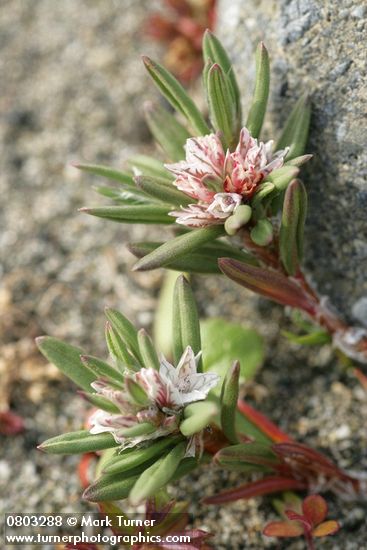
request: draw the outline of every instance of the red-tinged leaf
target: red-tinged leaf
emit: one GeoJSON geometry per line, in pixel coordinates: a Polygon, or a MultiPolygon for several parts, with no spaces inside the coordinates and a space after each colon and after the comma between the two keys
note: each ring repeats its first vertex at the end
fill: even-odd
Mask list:
{"type": "Polygon", "coordinates": [[[263,533],[265,536],[272,537],[297,537],[303,535],[304,531],[302,526],[296,523],[289,522],[285,521],[274,521],[265,526],[263,533]]]}
{"type": "Polygon", "coordinates": [[[303,514],[311,524],[314,527],[323,522],[327,516],[328,508],[327,504],[325,500],[322,496],[318,495],[311,495],[306,497],[302,505],[303,514]]]}
{"type": "Polygon", "coordinates": [[[341,527],[339,523],[337,521],[333,520],[329,520],[329,521],[324,522],[319,525],[312,531],[312,535],[315,537],[322,537],[335,534],[337,532],[338,532],[341,527]]]}
{"type": "Polygon", "coordinates": [[[25,428],[23,419],[19,416],[9,411],[0,412],[0,434],[8,436],[9,435],[15,435],[23,432],[25,428]]]}
{"type": "Polygon", "coordinates": [[[272,422],[264,415],[253,408],[242,400],[239,400],[237,405],[239,412],[254,424],[265,434],[273,441],[277,443],[292,442],[293,440],[292,438],[282,431],[272,422]]]}
{"type": "Polygon", "coordinates": [[[305,311],[313,317],[316,313],[316,302],[311,301],[295,281],[276,271],[248,265],[235,259],[225,258],[220,258],[218,262],[221,270],[224,274],[242,286],[278,303],[300,309],[305,311]]]}
{"type": "Polygon", "coordinates": [[[300,522],[303,526],[305,532],[311,532],[312,528],[312,526],[309,522],[305,517],[305,516],[296,512],[292,510],[286,510],[285,513],[286,517],[291,521],[295,521],[300,522]]]}
{"type": "Polygon", "coordinates": [[[367,391],[367,377],[360,369],[356,368],[354,368],[353,371],[355,375],[361,384],[363,388],[367,391]]]}
{"type": "Polygon", "coordinates": [[[78,474],[81,485],[84,490],[92,483],[93,479],[90,479],[90,474],[89,470],[91,463],[95,460],[97,455],[94,453],[84,453],[81,458],[78,465],[78,474]]]}
{"type": "Polygon", "coordinates": [[[299,463],[300,467],[304,466],[316,471],[338,476],[342,473],[340,469],[324,455],[305,445],[294,442],[274,444],[273,449],[275,453],[284,458],[293,460],[298,463],[299,463]]]}
{"type": "Polygon", "coordinates": [[[296,480],[292,478],[288,478],[276,476],[270,476],[263,479],[241,485],[235,488],[224,491],[216,495],[203,499],[203,503],[208,504],[220,504],[241,499],[247,499],[264,495],[274,493],[290,490],[303,490],[307,488],[307,484],[304,482],[296,480]]]}

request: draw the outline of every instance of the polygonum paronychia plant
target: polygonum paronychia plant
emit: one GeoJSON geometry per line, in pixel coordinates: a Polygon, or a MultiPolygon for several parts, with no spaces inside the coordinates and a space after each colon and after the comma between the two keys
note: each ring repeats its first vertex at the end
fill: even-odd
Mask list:
{"type": "Polygon", "coordinates": [[[298,343],[315,344],[331,341],[347,355],[364,362],[367,356],[367,335],[365,330],[348,326],[312,288],[301,271],[304,226],[307,212],[307,195],[304,185],[298,178],[301,166],[312,157],[305,153],[310,117],[310,102],[306,95],[300,97],[290,115],[275,148],[272,140],[264,142],[259,139],[267,104],[270,76],[268,52],[262,43],[258,46],[256,56],[256,80],[253,98],[246,119],[242,119],[239,87],[228,55],[217,38],[208,30],[203,39],[204,68],[203,81],[206,94],[210,121],[209,123],[176,79],[162,66],[148,58],[143,58],[147,70],[157,87],[179,116],[180,120],[163,106],[146,104],[146,120],[164,155],[164,161],[139,155],[130,160],[131,170],[124,172],[103,166],[76,164],[79,169],[119,182],[119,187],[99,187],[99,192],[115,201],[116,205],[80,209],[89,214],[123,223],[168,224],[177,233],[165,242],[149,242],[131,243],[128,248],[139,258],[134,270],[147,270],[159,267],[194,273],[222,273],[239,284],[278,303],[303,311],[322,328],[316,331],[314,323],[302,336],[286,334],[298,343]]]}

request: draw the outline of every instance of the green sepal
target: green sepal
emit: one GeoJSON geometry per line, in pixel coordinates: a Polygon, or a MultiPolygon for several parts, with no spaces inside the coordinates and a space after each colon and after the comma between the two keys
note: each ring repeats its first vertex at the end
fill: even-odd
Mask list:
{"type": "Polygon", "coordinates": [[[170,186],[162,185],[156,180],[147,176],[138,176],[134,179],[138,188],[148,195],[165,203],[176,206],[187,206],[192,200],[179,190],[171,184],[170,186]]]}
{"type": "MultiPolygon", "coordinates": [[[[200,325],[198,312],[194,296],[191,287],[186,278],[182,275],[177,279],[174,290],[173,307],[173,350],[174,360],[177,365],[187,346],[191,347],[195,355],[201,351],[200,325]]],[[[197,371],[201,373],[202,367],[201,357],[197,366],[197,371]]]]}
{"type": "Polygon", "coordinates": [[[172,74],[161,65],[153,61],[147,57],[143,55],[143,62],[148,72],[160,91],[170,104],[188,120],[195,134],[202,135],[209,134],[210,130],[206,123],[204,118],[192,100],[187,94],[183,87],[172,74]]]}
{"type": "Polygon", "coordinates": [[[258,138],[262,127],[266,111],[269,92],[270,75],[269,58],[267,50],[263,42],[260,42],[256,51],[256,72],[255,87],[251,104],[247,119],[246,126],[250,133],[254,138],[258,138]]]}
{"type": "Polygon", "coordinates": [[[80,356],[84,353],[81,349],[65,343],[53,337],[44,336],[36,339],[36,342],[41,353],[62,372],[81,388],[90,393],[91,389],[91,383],[96,380],[96,376],[82,363],[80,356]]]}
{"type": "Polygon", "coordinates": [[[307,206],[307,194],[303,184],[300,180],[293,180],[289,185],[285,193],[284,199],[279,238],[279,245],[280,257],[284,267],[289,275],[295,275],[298,271],[300,262],[303,254],[303,237],[307,206]]]}
{"type": "Polygon", "coordinates": [[[222,429],[226,437],[233,444],[238,443],[238,439],[235,426],[236,421],[237,405],[239,394],[240,363],[237,360],[228,371],[223,382],[221,394],[221,423],[222,429]]]}
{"type": "Polygon", "coordinates": [[[289,161],[304,154],[305,148],[307,143],[311,114],[311,106],[309,96],[305,93],[297,102],[290,114],[287,120],[282,134],[277,144],[276,150],[283,149],[288,146],[291,147],[285,160],[289,161]]]}
{"type": "Polygon", "coordinates": [[[270,244],[273,238],[273,227],[271,223],[268,219],[264,218],[265,219],[260,219],[252,229],[250,233],[251,239],[253,242],[259,246],[266,246],[270,244]]]}
{"type": "Polygon", "coordinates": [[[213,241],[224,233],[223,226],[214,226],[212,227],[204,228],[193,230],[168,241],[154,251],[140,259],[135,265],[133,271],[144,271],[154,269],[168,265],[185,255],[191,253],[210,241],[213,241]]]}
{"type": "Polygon", "coordinates": [[[51,454],[78,454],[97,451],[115,447],[118,446],[113,437],[110,433],[92,434],[87,430],[82,430],[80,431],[70,432],[48,439],[37,447],[41,450],[51,454]]]}
{"type": "Polygon", "coordinates": [[[237,120],[241,121],[241,100],[239,88],[232,64],[223,46],[219,40],[210,30],[206,30],[203,39],[203,57],[208,71],[209,69],[209,64],[218,64],[226,75],[230,83],[230,90],[232,98],[236,106],[236,112],[237,120]]]}
{"type": "Polygon", "coordinates": [[[121,388],[124,380],[124,378],[121,373],[107,363],[95,357],[87,355],[81,355],[80,357],[83,364],[91,370],[97,379],[100,378],[108,379],[113,385],[116,385],[121,388]]]}
{"type": "Polygon", "coordinates": [[[130,491],[129,499],[132,505],[137,505],[142,501],[152,496],[169,482],[175,473],[179,464],[184,457],[187,445],[187,442],[184,441],[175,446],[171,451],[143,472],[130,491]]]}
{"type": "Polygon", "coordinates": [[[184,412],[184,418],[180,425],[180,431],[185,437],[189,437],[202,430],[210,424],[218,413],[218,408],[214,402],[208,401],[202,401],[200,402],[193,403],[185,407],[184,412]]]}
{"type": "Polygon", "coordinates": [[[160,366],[160,362],[156,351],[153,343],[150,337],[147,332],[142,328],[138,333],[138,343],[143,363],[146,368],[151,368],[159,370],[160,366]]]}
{"type": "Polygon", "coordinates": [[[79,209],[80,212],[121,223],[132,223],[155,224],[173,224],[175,219],[168,215],[172,209],[169,205],[165,206],[150,204],[152,205],[147,205],[132,205],[97,207],[84,207],[79,209]]]}
{"type": "Polygon", "coordinates": [[[236,113],[236,106],[231,95],[228,78],[218,64],[214,64],[210,69],[207,76],[207,96],[211,121],[214,129],[220,131],[224,149],[231,148],[237,143],[239,131],[239,122],[236,113]]]}
{"type": "Polygon", "coordinates": [[[187,139],[191,137],[190,134],[184,126],[178,122],[174,115],[159,105],[148,102],[144,105],[145,118],[149,128],[155,139],[160,145],[169,158],[174,161],[178,161],[184,158],[185,154],[184,147],[187,139]]]}
{"type": "Polygon", "coordinates": [[[104,474],[113,475],[124,472],[143,464],[157,456],[161,455],[163,451],[176,444],[181,440],[181,437],[165,437],[158,440],[154,441],[148,446],[132,449],[127,454],[125,451],[109,460],[104,466],[103,472],[104,474]]]}
{"type": "Polygon", "coordinates": [[[88,164],[78,163],[73,163],[73,166],[78,169],[92,174],[97,176],[101,176],[106,178],[112,180],[129,187],[134,188],[133,174],[118,170],[107,166],[101,165],[88,164]]]}

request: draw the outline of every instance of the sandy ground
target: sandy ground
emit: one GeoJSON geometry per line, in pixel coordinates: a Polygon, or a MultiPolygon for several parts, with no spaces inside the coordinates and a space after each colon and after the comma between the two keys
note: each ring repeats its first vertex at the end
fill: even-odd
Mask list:
{"type": "MultiPolygon", "coordinates": [[[[134,274],[129,271],[133,261],[123,242],[145,238],[146,228],[123,226],[77,214],[77,207],[102,202],[92,190],[93,178],[80,175],[69,163],[73,160],[109,163],[118,166],[132,153],[151,150],[150,138],[141,116],[141,102],[154,93],[138,57],[142,53],[154,55],[156,51],[140,34],[141,24],[154,3],[147,0],[96,1],[2,0],[0,14],[0,37],[1,57],[0,134],[3,163],[0,174],[1,206],[0,228],[1,272],[0,303],[1,358],[0,363],[2,409],[8,405],[25,419],[26,429],[22,435],[1,439],[0,464],[1,509],[10,512],[26,511],[54,512],[87,510],[88,506],[80,500],[81,489],[75,471],[78,457],[48,457],[34,449],[44,438],[82,427],[86,406],[73,387],[38,355],[33,338],[46,333],[85,347],[89,353],[105,355],[103,306],[118,307],[139,326],[150,327],[163,273],[134,274]]],[[[268,351],[266,364],[256,381],[262,391],[258,406],[297,438],[322,449],[347,469],[366,470],[366,443],[367,396],[326,347],[314,352],[277,344],[280,326],[287,326],[288,320],[281,311],[258,299],[250,299],[248,293],[219,278],[195,278],[194,283],[203,316],[223,315],[257,328],[267,339],[268,351]]],[[[205,509],[195,504],[193,509],[197,524],[216,533],[214,548],[303,548],[302,542],[279,544],[263,538],[259,532],[273,512],[268,501],[254,500],[225,507],[205,509]]],[[[361,503],[341,503],[330,497],[331,516],[340,520],[344,528],[336,538],[323,542],[322,548],[354,550],[365,548],[366,512],[361,503]]],[[[199,496],[239,482],[238,476],[206,471],[182,482],[177,493],[197,502],[199,496]]]]}

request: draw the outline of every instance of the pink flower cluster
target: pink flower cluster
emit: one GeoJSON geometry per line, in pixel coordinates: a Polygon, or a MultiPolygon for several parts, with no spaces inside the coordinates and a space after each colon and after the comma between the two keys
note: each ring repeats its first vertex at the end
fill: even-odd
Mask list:
{"type": "Polygon", "coordinates": [[[173,164],[168,164],[164,166],[177,177],[173,184],[182,192],[198,201],[180,210],[169,213],[177,218],[177,223],[191,227],[202,227],[223,223],[236,209],[241,204],[247,204],[251,200],[259,185],[272,171],[282,167],[289,148],[272,153],[273,141],[261,142],[251,136],[247,128],[242,128],[238,145],[235,151],[231,153],[228,149],[225,154],[220,138],[217,134],[212,134],[187,140],[185,148],[186,152],[186,160],[173,164]]]}

